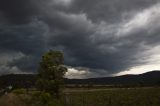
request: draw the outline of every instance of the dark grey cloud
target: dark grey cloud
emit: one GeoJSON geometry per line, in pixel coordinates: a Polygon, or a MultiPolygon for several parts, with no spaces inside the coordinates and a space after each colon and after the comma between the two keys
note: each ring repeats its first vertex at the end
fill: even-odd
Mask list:
{"type": "Polygon", "coordinates": [[[143,53],[150,49],[159,45],[160,36],[159,35],[160,24],[158,24],[158,19],[160,18],[160,14],[158,11],[160,7],[158,0],[133,0],[135,1],[126,0],[71,0],[71,2],[66,2],[54,0],[10,0],[0,0],[0,41],[0,56],[3,56],[5,54],[9,54],[4,56],[3,60],[6,60],[6,62],[0,62],[1,64],[0,69],[1,73],[6,73],[1,69],[8,70],[13,70],[13,72],[36,72],[36,68],[38,67],[38,62],[40,58],[43,53],[50,49],[63,50],[65,57],[65,64],[72,67],[75,67],[89,70],[89,72],[97,73],[100,77],[102,74],[100,73],[111,74],[120,72],[145,63],[149,55],[143,55],[143,53]],[[145,17],[149,18],[145,22],[145,17]],[[13,57],[18,57],[13,59],[13,57]],[[11,59],[8,59],[9,56],[11,59]]]}
{"type": "Polygon", "coordinates": [[[102,1],[96,0],[74,0],[72,7],[72,8],[69,9],[69,11],[72,11],[76,13],[79,12],[79,13],[82,12],[87,13],[89,18],[93,20],[94,22],[98,22],[102,20],[107,21],[109,23],[113,23],[118,22],[123,18],[128,18],[132,16],[133,14],[134,13],[150,6],[158,2],[158,0],[131,0],[133,1],[127,0],[100,0],[102,1]]]}
{"type": "Polygon", "coordinates": [[[1,26],[0,31],[0,39],[4,41],[0,42],[0,46],[3,50],[4,49],[10,48],[8,49],[15,51],[13,50],[18,51],[22,51],[27,54],[29,53],[33,53],[37,51],[41,52],[42,51],[43,51],[45,45],[44,44],[44,40],[43,36],[44,32],[45,31],[47,30],[44,24],[40,22],[32,22],[26,25],[16,26],[1,26]]]}
{"type": "MultiPolygon", "coordinates": [[[[1,38],[0,47],[1,48],[0,53],[5,53],[14,52],[15,55],[15,53],[16,51],[18,55],[19,52],[23,53],[24,57],[16,59],[10,62],[11,61],[4,63],[9,67],[13,67],[15,66],[19,68],[19,70],[26,71],[33,71],[35,72],[37,68],[38,62],[40,60],[41,56],[44,52],[46,48],[44,47],[46,47],[44,39],[45,32],[47,32],[47,27],[44,23],[37,20],[34,21],[24,25],[17,25],[1,26],[0,31],[0,40],[1,38]]],[[[10,54],[11,56],[10,58],[12,58],[15,56],[12,57],[12,54],[10,54]]],[[[8,58],[8,55],[4,57],[8,58]]]]}
{"type": "Polygon", "coordinates": [[[35,16],[37,13],[38,12],[36,8],[35,7],[36,5],[34,3],[35,0],[13,0],[15,1],[11,0],[0,0],[0,11],[9,22],[17,24],[21,24],[29,22],[33,16],[35,16]]]}

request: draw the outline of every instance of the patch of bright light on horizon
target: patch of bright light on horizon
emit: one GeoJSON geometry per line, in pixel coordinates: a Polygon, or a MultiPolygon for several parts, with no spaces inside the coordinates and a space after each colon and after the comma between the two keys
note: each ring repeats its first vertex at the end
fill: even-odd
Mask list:
{"type": "Polygon", "coordinates": [[[114,75],[115,76],[123,75],[128,74],[140,74],[151,71],[156,70],[160,70],[160,64],[158,65],[150,65],[138,66],[126,71],[124,71],[114,75]]]}
{"type": "Polygon", "coordinates": [[[140,66],[136,66],[128,70],[123,71],[114,75],[115,76],[119,75],[132,74],[140,74],[150,71],[156,70],[160,70],[160,53],[159,55],[160,51],[160,46],[155,46],[157,47],[154,47],[151,49],[145,52],[147,54],[143,54],[149,56],[147,60],[146,59],[146,64],[140,66]]]}
{"type": "Polygon", "coordinates": [[[66,78],[76,78],[80,79],[78,78],[82,79],[80,78],[85,78],[86,74],[90,73],[84,70],[78,70],[74,68],[68,68],[68,70],[65,75],[66,78]]]}

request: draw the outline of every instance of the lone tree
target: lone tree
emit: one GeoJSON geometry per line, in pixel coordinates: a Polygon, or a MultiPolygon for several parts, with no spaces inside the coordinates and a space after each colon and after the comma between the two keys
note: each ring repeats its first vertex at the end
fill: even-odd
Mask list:
{"type": "Polygon", "coordinates": [[[42,56],[42,60],[40,62],[40,66],[38,70],[39,74],[38,72],[37,88],[41,91],[49,93],[52,95],[54,95],[58,98],[59,98],[60,90],[61,85],[63,85],[63,79],[64,75],[67,70],[67,68],[63,66],[63,62],[64,60],[63,55],[64,54],[58,51],[50,51],[46,53],[42,56]]]}

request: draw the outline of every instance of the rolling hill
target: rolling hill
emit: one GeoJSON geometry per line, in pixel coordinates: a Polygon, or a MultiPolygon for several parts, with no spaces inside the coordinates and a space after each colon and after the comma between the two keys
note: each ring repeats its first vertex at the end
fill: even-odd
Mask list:
{"type": "MultiPolygon", "coordinates": [[[[126,75],[111,77],[96,78],[82,79],[65,79],[65,84],[88,84],[105,85],[134,85],[132,86],[138,85],[149,86],[160,85],[160,71],[153,71],[142,74],[136,75],[126,75]]],[[[17,87],[34,87],[36,80],[36,75],[34,74],[11,74],[9,75],[4,75],[0,76],[0,88],[3,88],[10,85],[17,87]]]]}

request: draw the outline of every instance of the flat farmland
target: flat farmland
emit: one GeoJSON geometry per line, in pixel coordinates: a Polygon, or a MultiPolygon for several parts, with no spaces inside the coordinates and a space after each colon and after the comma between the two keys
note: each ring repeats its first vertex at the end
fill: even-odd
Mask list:
{"type": "Polygon", "coordinates": [[[160,106],[160,88],[148,87],[150,88],[121,88],[103,89],[88,89],[90,90],[84,89],[67,89],[64,94],[63,97],[64,106],[160,106]]]}

